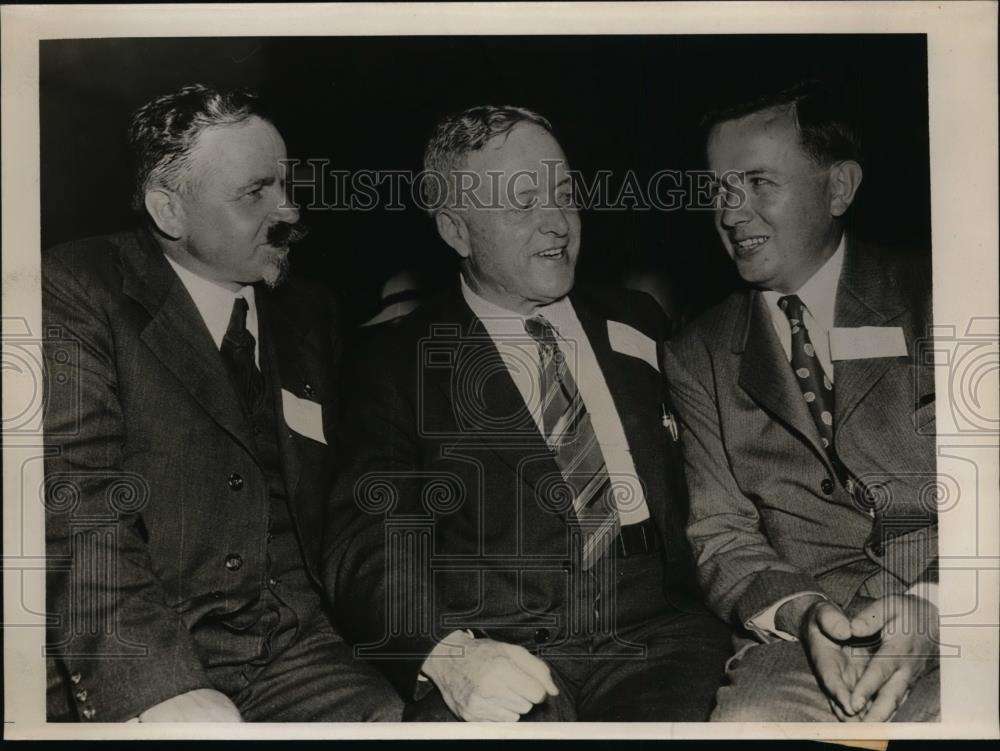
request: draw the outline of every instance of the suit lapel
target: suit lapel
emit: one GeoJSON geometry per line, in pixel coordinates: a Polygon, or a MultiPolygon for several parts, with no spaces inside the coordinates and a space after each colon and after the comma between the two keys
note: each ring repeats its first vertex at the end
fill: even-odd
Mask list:
{"type": "Polygon", "coordinates": [[[255,285],[255,292],[260,340],[261,366],[274,408],[280,461],[288,499],[294,500],[301,476],[301,458],[284,420],[282,384],[297,382],[295,378],[289,376],[288,371],[295,370],[301,350],[299,342],[303,334],[302,328],[289,321],[281,306],[275,304],[272,294],[262,285],[255,285]]]}
{"type": "Polygon", "coordinates": [[[651,368],[642,360],[615,352],[611,347],[608,331],[608,321],[613,318],[604,311],[597,311],[585,300],[574,294],[571,298],[576,314],[587,336],[622,426],[638,477],[648,483],[661,474],[653,470],[654,466],[663,462],[662,446],[635,422],[653,406],[662,402],[662,390],[654,394],[642,394],[636,386],[646,382],[642,370],[651,368]]]}
{"type": "Polygon", "coordinates": [[[439,368],[431,371],[424,365],[425,374],[433,373],[439,389],[456,421],[458,433],[471,436],[462,443],[471,447],[477,445],[489,449],[530,487],[534,490],[544,478],[559,471],[550,451],[535,423],[495,344],[480,320],[471,312],[459,291],[445,297],[441,307],[431,315],[432,326],[442,322],[457,323],[456,339],[457,351],[452,368],[439,368]]]}
{"type": "Polygon", "coordinates": [[[145,230],[141,230],[122,246],[123,292],[146,309],[151,319],[140,335],[147,347],[178,380],[205,411],[251,454],[255,455],[251,432],[216,346],[192,299],[154,241],[145,230]]]}
{"type": "MultiPolygon", "coordinates": [[[[837,291],[834,320],[837,327],[885,326],[892,322],[898,322],[905,310],[893,293],[894,285],[887,279],[875,256],[849,239],[843,269],[837,291]]],[[[892,365],[895,358],[880,357],[838,361],[834,363],[835,415],[834,425],[839,429],[850,416],[861,400],[892,365]]]]}
{"type": "Polygon", "coordinates": [[[735,344],[736,351],[742,351],[739,378],[740,387],[765,411],[799,435],[809,444],[824,463],[829,461],[819,442],[819,435],[793,374],[786,354],[777,336],[763,297],[755,290],[747,295],[745,313],[736,320],[746,322],[746,328],[738,327],[735,344]]]}

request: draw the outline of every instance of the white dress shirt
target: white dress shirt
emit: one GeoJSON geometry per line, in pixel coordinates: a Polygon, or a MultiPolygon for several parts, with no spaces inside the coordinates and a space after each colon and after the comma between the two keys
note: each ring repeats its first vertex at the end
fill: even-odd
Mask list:
{"type": "Polygon", "coordinates": [[[255,361],[260,367],[258,321],[253,286],[247,285],[234,292],[200,276],[182,266],[169,257],[164,255],[175,271],[194,302],[217,348],[221,349],[222,342],[228,328],[235,298],[240,297],[245,299],[248,305],[246,328],[253,335],[255,342],[255,361]]]}
{"type": "MultiPolygon", "coordinates": [[[[803,322],[825,374],[830,381],[834,380],[829,334],[834,325],[836,294],[844,260],[845,242],[843,236],[836,251],[814,275],[795,292],[803,304],[803,322]]],[[[791,327],[787,316],[778,305],[778,300],[785,294],[768,289],[762,295],[768,307],[775,330],[789,360],[791,360],[791,327]]]]}
{"type": "MultiPolygon", "coordinates": [[[[553,325],[565,360],[589,415],[610,478],[614,481],[630,484],[634,492],[627,507],[619,507],[619,519],[623,526],[640,522],[650,517],[648,506],[639,482],[620,418],[590,342],[568,298],[564,298],[537,309],[531,316],[541,315],[553,325]]],[[[539,430],[543,434],[540,376],[541,364],[537,343],[525,332],[524,325],[525,317],[496,305],[475,293],[462,277],[461,282],[462,296],[489,334],[539,430]]]]}

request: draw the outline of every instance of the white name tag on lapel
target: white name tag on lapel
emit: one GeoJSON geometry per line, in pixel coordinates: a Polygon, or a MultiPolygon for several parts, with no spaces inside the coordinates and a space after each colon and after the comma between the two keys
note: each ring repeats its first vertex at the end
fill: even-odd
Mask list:
{"type": "Polygon", "coordinates": [[[908,356],[905,338],[902,327],[869,327],[843,328],[833,327],[829,333],[831,359],[835,361],[874,358],[901,357],[908,356]]]}
{"type": "Polygon", "coordinates": [[[324,444],[327,443],[323,433],[322,408],[319,403],[299,398],[287,390],[281,389],[283,413],[285,421],[289,428],[304,436],[324,444]]]}
{"type": "Polygon", "coordinates": [[[624,323],[609,320],[607,325],[610,345],[613,350],[620,353],[641,359],[659,372],[659,366],[655,341],[634,328],[624,323]]]}

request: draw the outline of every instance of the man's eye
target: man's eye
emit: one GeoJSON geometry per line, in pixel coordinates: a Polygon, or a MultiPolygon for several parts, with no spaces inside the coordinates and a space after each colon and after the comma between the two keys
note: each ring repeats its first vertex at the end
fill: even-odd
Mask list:
{"type": "Polygon", "coordinates": [[[537,196],[531,196],[533,197],[515,199],[514,206],[519,211],[529,211],[534,209],[538,204],[538,200],[537,196]]]}
{"type": "Polygon", "coordinates": [[[574,199],[572,191],[565,191],[556,195],[556,202],[558,206],[567,208],[574,206],[574,199]]]}
{"type": "Polygon", "coordinates": [[[773,182],[765,178],[761,177],[750,177],[749,181],[752,187],[763,187],[773,185],[773,182]]]}

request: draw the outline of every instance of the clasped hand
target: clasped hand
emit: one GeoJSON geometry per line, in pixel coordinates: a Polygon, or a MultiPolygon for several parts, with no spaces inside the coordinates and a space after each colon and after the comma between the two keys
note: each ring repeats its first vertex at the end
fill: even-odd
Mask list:
{"type": "Polygon", "coordinates": [[[937,662],[938,610],[933,604],[922,598],[909,595],[890,595],[874,601],[861,610],[853,619],[849,619],[838,606],[821,600],[810,607],[802,621],[800,637],[812,664],[817,680],[829,698],[834,714],[843,721],[885,722],[889,720],[906,698],[912,684],[937,662]],[[876,646],[867,646],[876,635],[880,636],[876,646]]]}

